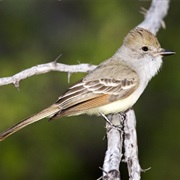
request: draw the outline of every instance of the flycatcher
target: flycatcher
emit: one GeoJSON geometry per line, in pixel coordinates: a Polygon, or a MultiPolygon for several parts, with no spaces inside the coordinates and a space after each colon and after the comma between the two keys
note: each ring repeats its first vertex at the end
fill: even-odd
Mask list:
{"type": "Polygon", "coordinates": [[[137,26],[135,29],[131,30],[124,40],[123,44],[113,56],[99,65],[79,82],[69,88],[65,94],[59,97],[57,101],[54,104],[38,113],[27,118],[1,133],[0,134],[0,141],[4,140],[5,138],[26,126],[42,119],[46,117],[50,117],[50,119],[60,118],[64,116],[70,116],[82,114],[97,115],[122,112],[133,106],[143,92],[151,78],[157,74],[162,64],[162,56],[175,54],[175,52],[164,50],[160,45],[156,37],[150,32],[137,26]]]}

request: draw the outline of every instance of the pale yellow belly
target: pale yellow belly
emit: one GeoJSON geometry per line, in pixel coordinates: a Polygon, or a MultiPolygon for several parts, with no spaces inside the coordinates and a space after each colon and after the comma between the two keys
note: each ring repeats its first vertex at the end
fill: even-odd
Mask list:
{"type": "Polygon", "coordinates": [[[106,114],[115,113],[122,112],[133,106],[139,97],[141,95],[137,95],[136,93],[134,93],[127,98],[119,100],[103,106],[89,110],[85,113],[87,114],[94,115],[94,114],[96,115],[100,115],[100,113],[106,114]]]}

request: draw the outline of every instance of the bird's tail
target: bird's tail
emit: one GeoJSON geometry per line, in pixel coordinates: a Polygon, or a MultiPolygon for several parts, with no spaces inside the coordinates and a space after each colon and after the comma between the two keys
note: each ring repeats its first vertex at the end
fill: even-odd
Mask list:
{"type": "Polygon", "coordinates": [[[59,110],[60,112],[60,110],[59,106],[54,104],[54,105],[51,106],[43,110],[38,113],[27,118],[23,120],[6,130],[1,133],[0,134],[0,141],[4,140],[6,138],[14,133],[27,126],[28,125],[29,125],[46,117],[52,116],[58,112],[59,110]]]}

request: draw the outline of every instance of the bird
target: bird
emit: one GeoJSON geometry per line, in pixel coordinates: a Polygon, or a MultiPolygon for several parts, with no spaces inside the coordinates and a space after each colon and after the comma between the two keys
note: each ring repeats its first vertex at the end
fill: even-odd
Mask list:
{"type": "Polygon", "coordinates": [[[58,98],[56,102],[47,108],[23,120],[6,130],[0,133],[0,141],[4,140],[4,139],[28,125],[47,117],[51,120],[61,118],[65,116],[73,116],[83,114],[99,116],[103,114],[106,115],[114,113],[124,112],[133,106],[139,98],[147,86],[149,82],[159,71],[163,62],[161,57],[175,54],[175,52],[161,48],[160,44],[156,36],[146,29],[140,27],[136,27],[130,31],[124,39],[122,46],[117,50],[113,56],[99,64],[95,69],[90,72],[82,79],[73,85],[62,95],[58,98]]]}

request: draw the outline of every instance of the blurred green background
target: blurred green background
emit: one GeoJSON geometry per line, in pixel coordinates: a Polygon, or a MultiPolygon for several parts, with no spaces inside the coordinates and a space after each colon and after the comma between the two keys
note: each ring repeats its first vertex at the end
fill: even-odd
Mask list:
{"type": "MultiPolygon", "coordinates": [[[[97,64],[113,55],[122,43],[123,37],[143,20],[143,16],[139,12],[141,7],[149,8],[150,1],[116,0],[111,1],[93,0],[41,0],[15,0],[2,0],[0,3],[0,77],[10,76],[22,70],[36,65],[53,61],[60,53],[62,55],[58,62],[69,64],[88,63],[97,64]]],[[[103,139],[105,135],[105,121],[100,117],[79,116],[75,117],[63,118],[50,123],[44,120],[29,126],[0,143],[0,180],[23,179],[55,179],[69,180],[76,179],[90,180],[96,179],[101,176],[101,169],[106,148],[106,140],[103,139]]],[[[164,59],[163,71],[155,78],[154,78],[143,95],[135,106],[137,121],[139,152],[140,163],[143,169],[151,167],[146,173],[142,173],[142,179],[148,180],[157,179],[159,180],[180,179],[180,92],[180,55],[179,57],[180,48],[179,44],[180,38],[179,34],[180,30],[179,21],[180,15],[179,11],[180,1],[174,0],[171,3],[168,15],[165,20],[167,28],[165,30],[161,29],[158,34],[162,47],[176,51],[176,55],[164,59]]],[[[20,88],[19,92],[13,85],[1,86],[0,91],[0,132],[13,124],[48,106],[55,101],[59,95],[65,91],[65,89],[85,75],[80,73],[71,75],[71,81],[68,85],[67,78],[67,73],[51,72],[46,74],[32,77],[20,82],[20,88]]],[[[123,179],[127,179],[126,165],[122,164],[121,171],[123,179]]]]}

